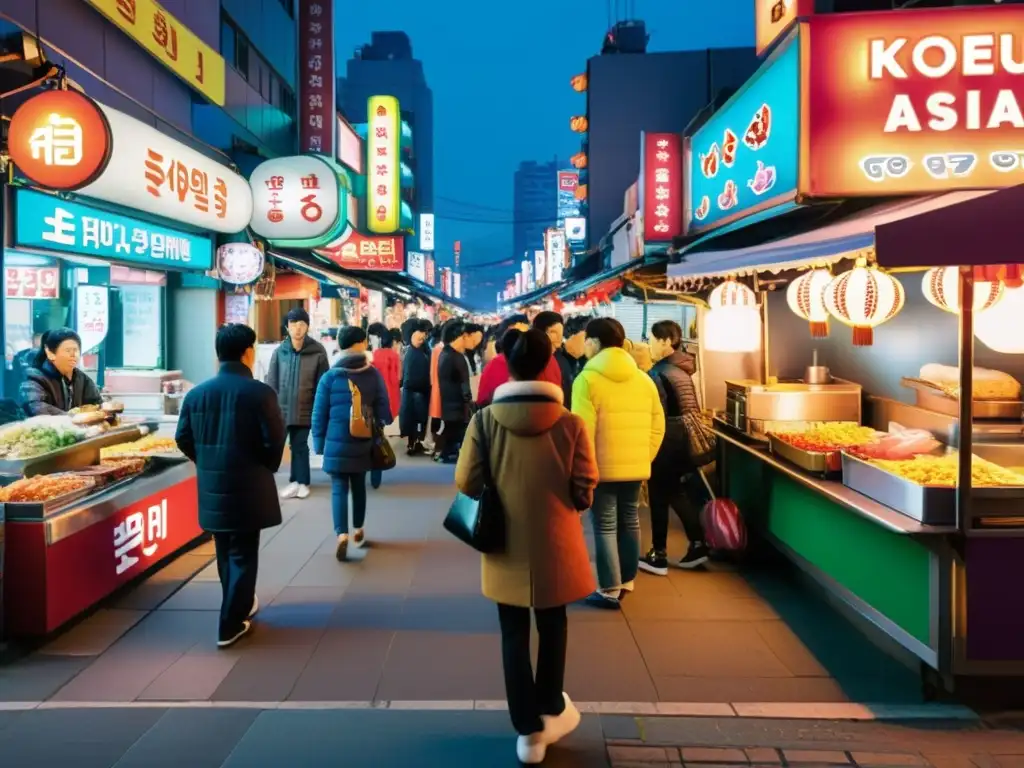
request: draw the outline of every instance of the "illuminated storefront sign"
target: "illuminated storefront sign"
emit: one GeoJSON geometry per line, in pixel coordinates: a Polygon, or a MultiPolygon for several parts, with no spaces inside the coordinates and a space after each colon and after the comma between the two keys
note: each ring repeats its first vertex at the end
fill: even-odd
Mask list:
{"type": "Polygon", "coordinates": [[[344,213],[347,196],[342,194],[337,172],[325,158],[310,155],[271,159],[262,163],[254,170],[250,178],[253,200],[253,213],[250,225],[254,232],[276,244],[301,243],[307,247],[316,247],[330,242],[339,236],[338,228],[346,225],[344,213]]]}
{"type": "Polygon", "coordinates": [[[368,101],[367,175],[367,229],[373,233],[386,234],[395,232],[400,226],[400,160],[399,156],[400,126],[399,102],[393,96],[372,96],[368,101]]]}
{"type": "Polygon", "coordinates": [[[574,242],[581,242],[586,240],[586,219],[582,217],[567,217],[564,222],[566,234],[569,241],[574,242]]]}
{"type": "Polygon", "coordinates": [[[425,255],[421,252],[415,252],[411,251],[407,253],[406,272],[412,277],[421,281],[426,282],[426,264],[425,255]]]}
{"type": "Polygon", "coordinates": [[[218,53],[153,0],[85,0],[191,87],[219,106],[225,105],[225,61],[218,53]]]}
{"type": "Polygon", "coordinates": [[[556,223],[558,227],[564,226],[564,221],[569,217],[579,216],[581,212],[581,202],[576,197],[576,191],[579,185],[579,172],[574,170],[559,170],[557,174],[558,189],[557,194],[556,223]]]}
{"type": "Polygon", "coordinates": [[[436,264],[435,259],[431,256],[427,255],[425,258],[425,283],[433,287],[436,286],[436,264]]]}
{"type": "Polygon", "coordinates": [[[358,174],[363,174],[364,158],[363,141],[351,126],[339,116],[337,122],[337,158],[340,163],[358,174]]]}
{"type": "Polygon", "coordinates": [[[5,267],[4,272],[5,298],[40,299],[56,299],[59,295],[59,267],[5,267]]]}
{"type": "MultiPolygon", "coordinates": [[[[565,233],[561,230],[551,229],[546,232],[545,251],[537,251],[537,254],[544,254],[544,258],[546,270],[545,277],[547,283],[553,284],[562,280],[567,254],[565,233]]],[[[538,268],[538,275],[542,274],[538,268]]]]}
{"type": "MultiPolygon", "coordinates": [[[[705,231],[794,199],[796,194],[798,170],[799,104],[799,44],[791,42],[774,54],[744,86],[690,138],[687,159],[686,229],[693,233],[705,231]]],[[[644,207],[644,238],[648,243],[657,239],[656,222],[644,207]]]]}
{"type": "Polygon", "coordinates": [[[379,237],[367,236],[350,229],[347,236],[339,242],[333,243],[327,247],[316,251],[343,268],[358,270],[398,272],[403,270],[405,265],[404,252],[404,240],[400,237],[391,236],[379,237]]]}
{"type": "Polygon", "coordinates": [[[814,10],[814,0],[755,0],[755,40],[756,52],[759,56],[787,31],[799,17],[811,15],[814,10]]]}
{"type": "Polygon", "coordinates": [[[335,155],[334,137],[336,119],[335,86],[333,0],[298,0],[298,18],[299,102],[298,106],[300,150],[304,152],[317,152],[331,157],[335,155]]]}
{"type": "MultiPolygon", "coordinates": [[[[536,276],[537,287],[541,287],[547,283],[547,255],[546,250],[536,250],[534,256],[534,273],[536,276]]],[[[550,229],[545,233],[546,241],[550,241],[550,229]]]]}
{"type": "Polygon", "coordinates": [[[673,238],[681,234],[683,227],[683,182],[682,139],[678,134],[644,132],[641,137],[643,154],[641,164],[643,176],[642,185],[643,199],[641,203],[648,226],[649,240],[653,242],[671,242],[673,238]]]}
{"type": "Polygon", "coordinates": [[[435,248],[435,241],[434,230],[435,218],[433,213],[424,213],[420,215],[419,239],[421,248],[426,251],[433,251],[435,248]]]}
{"type": "Polygon", "coordinates": [[[158,269],[173,268],[209,271],[213,264],[213,246],[209,238],[170,229],[132,218],[112,213],[29,189],[17,189],[15,200],[15,245],[134,263],[158,269]]]}
{"type": "Polygon", "coordinates": [[[802,27],[801,36],[808,36],[810,58],[803,72],[806,122],[802,131],[800,193],[816,197],[916,194],[955,189],[1006,187],[1024,182],[1024,53],[1021,49],[1024,7],[1012,5],[964,8],[922,9],[899,14],[897,24],[891,11],[818,16],[802,27]]]}

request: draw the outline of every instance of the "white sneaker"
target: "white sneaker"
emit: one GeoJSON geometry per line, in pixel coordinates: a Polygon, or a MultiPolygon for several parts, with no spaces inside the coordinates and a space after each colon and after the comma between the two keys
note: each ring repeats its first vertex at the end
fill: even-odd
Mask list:
{"type": "Polygon", "coordinates": [[[339,562],[347,560],[347,553],[349,538],[347,534],[342,534],[337,537],[336,552],[336,558],[339,562]]]}
{"type": "Polygon", "coordinates": [[[296,495],[299,500],[308,498],[311,492],[308,485],[298,485],[298,487],[296,495]]]}
{"type": "Polygon", "coordinates": [[[248,618],[253,618],[257,613],[259,609],[259,603],[258,596],[254,596],[253,604],[251,609],[248,615],[248,618]]]}
{"type": "Polygon", "coordinates": [[[252,622],[248,620],[243,622],[242,627],[234,636],[218,639],[217,646],[222,649],[227,648],[233,645],[252,630],[252,622]]]}
{"type": "Polygon", "coordinates": [[[543,732],[532,734],[528,736],[520,735],[517,740],[516,747],[517,756],[520,762],[527,765],[541,764],[545,758],[547,745],[545,741],[543,732]]]}
{"type": "Polygon", "coordinates": [[[280,496],[283,499],[290,499],[295,497],[299,492],[300,485],[296,483],[291,483],[281,491],[280,496]]]}
{"type": "Polygon", "coordinates": [[[565,707],[562,713],[556,716],[542,715],[544,725],[543,738],[546,744],[553,744],[574,731],[580,723],[581,719],[580,713],[571,700],[567,693],[563,692],[565,707]]]}

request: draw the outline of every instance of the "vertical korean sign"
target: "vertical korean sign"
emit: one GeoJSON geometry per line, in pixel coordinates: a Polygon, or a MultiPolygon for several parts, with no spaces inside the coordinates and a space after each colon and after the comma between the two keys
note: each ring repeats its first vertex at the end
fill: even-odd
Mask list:
{"type": "Polygon", "coordinates": [[[373,96],[368,99],[367,182],[367,226],[371,233],[388,234],[398,231],[400,223],[400,176],[399,147],[400,117],[398,100],[391,96],[373,96]]]}
{"type": "Polygon", "coordinates": [[[298,56],[300,73],[299,92],[300,151],[321,153],[333,158],[335,154],[334,139],[336,120],[335,95],[333,15],[333,0],[299,0],[299,49],[298,56]]]}
{"type": "Polygon", "coordinates": [[[643,176],[641,208],[644,216],[645,241],[650,242],[670,242],[683,231],[682,202],[682,143],[680,135],[665,133],[644,133],[642,140],[643,153],[642,166],[643,176]]]}

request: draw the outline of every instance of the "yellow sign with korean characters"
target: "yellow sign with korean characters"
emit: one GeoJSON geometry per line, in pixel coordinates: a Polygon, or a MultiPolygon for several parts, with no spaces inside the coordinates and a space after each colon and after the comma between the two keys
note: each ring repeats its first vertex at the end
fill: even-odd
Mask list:
{"type": "Polygon", "coordinates": [[[116,25],[185,82],[219,107],[225,104],[225,61],[218,53],[153,0],[84,0],[116,25]]]}

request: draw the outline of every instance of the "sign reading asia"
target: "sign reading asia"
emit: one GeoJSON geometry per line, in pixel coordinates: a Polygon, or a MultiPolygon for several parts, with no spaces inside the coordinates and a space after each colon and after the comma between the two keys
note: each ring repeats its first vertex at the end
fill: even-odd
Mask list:
{"type": "Polygon", "coordinates": [[[14,114],[8,132],[8,151],[18,170],[38,185],[60,191],[77,191],[87,196],[215,232],[236,233],[246,228],[252,213],[252,196],[247,182],[232,170],[128,115],[96,102],[75,91],[48,91],[26,101],[14,114]]]}
{"type": "Polygon", "coordinates": [[[402,272],[405,266],[403,238],[395,236],[366,236],[353,229],[349,229],[348,233],[341,239],[333,242],[329,245],[315,251],[345,269],[385,272],[402,272]]]}
{"type": "Polygon", "coordinates": [[[255,168],[250,177],[253,200],[253,213],[250,226],[254,232],[274,244],[298,247],[317,247],[337,239],[347,224],[345,213],[347,196],[342,194],[337,170],[327,158],[314,155],[304,155],[267,160],[255,168]]]}
{"type": "Polygon", "coordinates": [[[642,136],[643,199],[641,205],[643,211],[648,242],[669,242],[682,233],[683,183],[682,139],[678,134],[644,132],[642,136]]]}
{"type": "Polygon", "coordinates": [[[400,228],[400,124],[399,101],[391,96],[373,96],[368,99],[368,127],[366,176],[367,192],[367,227],[369,231],[378,234],[391,234],[400,228]]]}
{"type": "MultiPolygon", "coordinates": [[[[796,199],[798,171],[800,46],[791,40],[773,54],[736,94],[729,99],[689,140],[686,167],[686,233],[701,233],[796,199]]],[[[652,240],[651,220],[645,211],[644,240],[652,240]]]]}
{"type": "Polygon", "coordinates": [[[15,192],[14,239],[16,246],[98,257],[104,259],[134,263],[157,269],[186,269],[203,271],[211,269],[213,262],[213,245],[209,238],[164,227],[66,200],[33,190],[21,188],[15,192]]]}
{"type": "Polygon", "coordinates": [[[896,25],[890,12],[852,13],[815,17],[807,23],[810,59],[803,71],[807,128],[801,136],[801,193],[815,197],[881,196],[965,189],[999,188],[1024,183],[1024,49],[1024,8],[1018,5],[994,5],[982,7],[929,9],[900,12],[896,25]]]}

